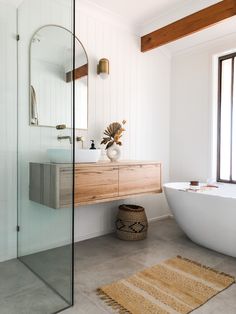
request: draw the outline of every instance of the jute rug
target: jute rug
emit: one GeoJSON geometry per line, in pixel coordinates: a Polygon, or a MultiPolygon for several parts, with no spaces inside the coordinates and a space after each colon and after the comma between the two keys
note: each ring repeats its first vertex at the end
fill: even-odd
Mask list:
{"type": "Polygon", "coordinates": [[[130,313],[135,314],[184,314],[189,313],[196,309],[205,303],[210,299],[231,285],[235,282],[235,278],[233,277],[179,256],[168,260],[157,265],[137,273],[130,277],[102,287],[98,289],[98,296],[103,300],[118,313],[126,314],[130,313]]]}

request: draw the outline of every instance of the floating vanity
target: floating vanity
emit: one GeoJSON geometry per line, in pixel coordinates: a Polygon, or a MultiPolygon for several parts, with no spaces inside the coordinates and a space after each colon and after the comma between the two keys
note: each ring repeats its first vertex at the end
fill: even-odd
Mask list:
{"type": "MultiPolygon", "coordinates": [[[[84,205],[117,200],[135,196],[162,192],[161,177],[161,164],[157,162],[125,161],[115,163],[107,162],[102,162],[86,164],[75,164],[75,206],[84,205]]],[[[72,168],[71,164],[35,163],[30,163],[30,177],[29,194],[30,200],[55,209],[68,207],[71,205],[72,193],[72,168]]]]}

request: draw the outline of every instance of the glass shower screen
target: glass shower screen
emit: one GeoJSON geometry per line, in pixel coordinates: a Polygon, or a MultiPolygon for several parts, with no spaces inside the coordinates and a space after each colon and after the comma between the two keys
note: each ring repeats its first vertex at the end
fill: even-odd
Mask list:
{"type": "Polygon", "coordinates": [[[73,304],[73,219],[74,215],[73,196],[73,126],[73,80],[67,81],[65,75],[73,70],[73,1],[41,0],[25,0],[18,9],[18,150],[18,257],[42,282],[45,287],[45,291],[41,296],[43,300],[47,302],[47,313],[42,311],[43,314],[57,313],[73,304]],[[48,126],[40,126],[39,114],[49,122],[48,126]],[[31,71],[31,51],[32,45],[34,50],[34,72],[31,71]],[[52,156],[60,157],[66,155],[65,161],[61,163],[56,163],[52,156]],[[55,125],[50,126],[50,121],[55,121],[55,125]],[[56,30],[49,26],[59,26],[56,30]],[[69,128],[67,120],[72,120],[69,128]],[[34,78],[33,83],[31,78],[32,74],[34,78]]]}

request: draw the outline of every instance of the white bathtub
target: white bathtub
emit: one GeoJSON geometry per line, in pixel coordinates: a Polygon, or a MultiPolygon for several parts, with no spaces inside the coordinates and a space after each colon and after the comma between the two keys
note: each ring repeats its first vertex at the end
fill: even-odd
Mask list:
{"type": "Polygon", "coordinates": [[[189,188],[189,183],[169,183],[164,185],[164,189],[169,206],[178,224],[190,239],[198,244],[224,254],[236,257],[236,185],[230,184],[219,184],[219,188],[210,191],[198,192],[188,192],[180,190],[189,188]]]}

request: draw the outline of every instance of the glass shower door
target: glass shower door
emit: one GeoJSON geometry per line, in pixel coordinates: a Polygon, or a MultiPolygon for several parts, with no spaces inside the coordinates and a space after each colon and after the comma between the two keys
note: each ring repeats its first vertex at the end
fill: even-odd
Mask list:
{"type": "Polygon", "coordinates": [[[39,277],[50,292],[42,293],[42,301],[47,302],[50,306],[47,314],[55,313],[73,304],[73,219],[74,215],[73,196],[73,87],[73,81],[66,79],[73,69],[73,13],[73,1],[39,0],[25,0],[18,9],[18,134],[18,257],[33,273],[39,277]]]}

